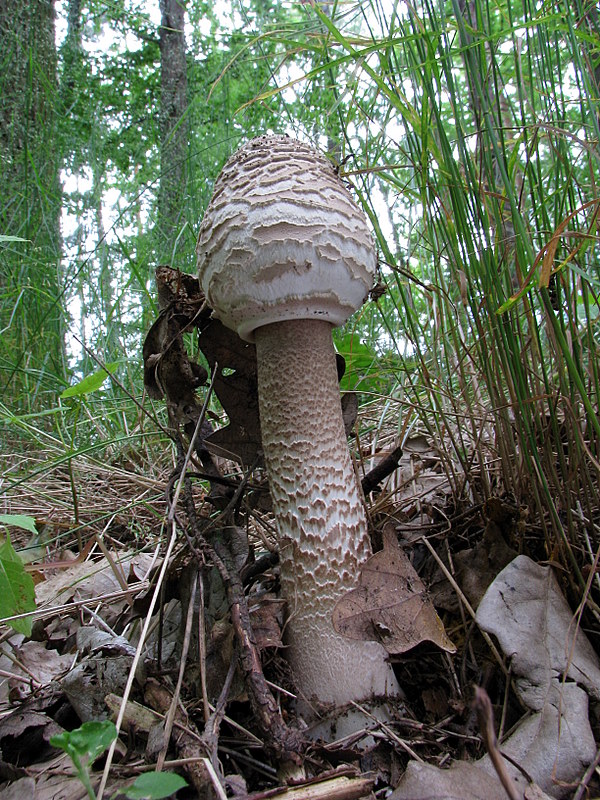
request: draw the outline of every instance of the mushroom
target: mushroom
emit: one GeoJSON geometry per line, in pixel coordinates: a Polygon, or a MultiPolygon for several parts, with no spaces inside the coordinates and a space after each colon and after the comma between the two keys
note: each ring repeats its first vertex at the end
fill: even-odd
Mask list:
{"type": "Polygon", "coordinates": [[[284,136],[263,136],[249,142],[229,159],[216,182],[213,195],[202,222],[197,247],[200,283],[215,316],[245,339],[256,343],[259,404],[263,450],[278,532],[282,593],[287,602],[286,652],[299,692],[306,699],[342,706],[352,701],[365,702],[376,697],[399,696],[400,690],[383,648],[378,642],[349,640],[333,630],[332,611],[342,595],[356,587],[360,569],[371,553],[364,503],[344,433],[332,331],[362,305],[373,283],[377,257],[366,220],[329,161],[308,145],[284,136]]]}

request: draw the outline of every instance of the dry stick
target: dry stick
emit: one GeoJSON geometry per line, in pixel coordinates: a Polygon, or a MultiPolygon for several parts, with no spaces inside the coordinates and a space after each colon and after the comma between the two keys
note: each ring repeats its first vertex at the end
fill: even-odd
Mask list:
{"type": "Polygon", "coordinates": [[[183,486],[185,473],[194,447],[196,438],[206,412],[211,395],[217,373],[218,365],[215,363],[211,380],[203,406],[197,422],[196,428],[188,449],[181,472],[180,477],[168,516],[168,520],[171,533],[168,545],[143,627],[141,633],[139,641],[123,694],[122,704],[115,724],[117,732],[117,736],[110,746],[97,795],[97,800],[102,800],[112,763],[120,729],[125,713],[127,701],[131,692],[138,664],[140,660],[153,613],[159,597],[171,554],[177,539],[177,528],[175,522],[175,510],[183,486]]]}
{"type": "Polygon", "coordinates": [[[205,603],[204,592],[204,582],[203,577],[201,574],[199,584],[200,590],[199,605],[198,638],[200,678],[204,720],[206,724],[210,718],[210,712],[207,685],[206,658],[206,643],[205,639],[206,631],[206,624],[204,604],[205,603]]]}
{"type": "Polygon", "coordinates": [[[240,650],[240,665],[247,682],[249,699],[257,721],[263,731],[267,734],[276,753],[284,759],[297,764],[301,763],[300,754],[304,748],[305,744],[301,733],[288,727],[283,720],[279,708],[267,683],[263,672],[258,648],[253,634],[247,602],[240,576],[232,562],[231,556],[225,545],[215,541],[214,548],[214,562],[221,575],[226,588],[232,622],[240,650]]]}
{"type": "Polygon", "coordinates": [[[498,748],[494,730],[493,711],[490,699],[485,689],[475,686],[475,698],[473,704],[477,714],[481,735],[495,770],[502,785],[511,800],[522,800],[521,794],[516,788],[507,772],[504,760],[498,748]]]}
{"type": "Polygon", "coordinates": [[[586,792],[589,783],[600,763],[600,750],[599,748],[593,761],[589,766],[582,777],[578,787],[572,799],[573,800],[581,800],[586,792]]]}
{"type": "Polygon", "coordinates": [[[398,446],[384,458],[361,479],[361,487],[364,494],[367,495],[377,487],[377,485],[396,470],[403,454],[402,445],[398,446]]]}
{"type": "Polygon", "coordinates": [[[179,701],[188,654],[194,613],[194,609],[198,579],[195,575],[190,595],[181,655],[178,678],[174,691],[170,707],[167,714],[164,726],[164,738],[165,744],[157,759],[157,771],[162,771],[166,757],[172,731],[175,715],[179,701]]]}
{"type": "Polygon", "coordinates": [[[210,755],[210,759],[216,771],[219,768],[218,759],[218,741],[220,725],[225,715],[226,706],[236,669],[236,659],[234,658],[230,663],[224,684],[221,691],[214,710],[206,722],[202,736],[204,742],[210,755]]]}

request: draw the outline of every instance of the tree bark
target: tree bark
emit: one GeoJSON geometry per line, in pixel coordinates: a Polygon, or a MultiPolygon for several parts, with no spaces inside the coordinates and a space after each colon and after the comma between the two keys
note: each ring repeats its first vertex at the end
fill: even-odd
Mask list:
{"type": "Polygon", "coordinates": [[[161,169],[158,204],[158,254],[160,262],[170,263],[176,239],[183,227],[185,202],[187,191],[187,156],[188,144],[187,101],[187,69],[184,27],[186,0],[159,0],[162,17],[159,35],[161,59],[161,102],[160,111],[161,169]]]}
{"type": "Polygon", "coordinates": [[[56,145],[57,59],[55,40],[55,12],[52,0],[0,0],[0,50],[2,57],[0,120],[0,162],[2,166],[2,191],[0,197],[0,233],[26,240],[3,243],[0,264],[0,284],[2,321],[0,343],[3,393],[18,406],[33,407],[42,378],[55,377],[61,381],[65,374],[64,321],[61,300],[61,240],[60,229],[61,189],[59,179],[60,160],[56,145]]]}

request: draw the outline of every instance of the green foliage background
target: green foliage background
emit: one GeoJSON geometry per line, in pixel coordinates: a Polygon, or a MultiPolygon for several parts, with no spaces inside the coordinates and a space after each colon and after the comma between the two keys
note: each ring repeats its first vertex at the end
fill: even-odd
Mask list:
{"type": "MultiPolygon", "coordinates": [[[[313,142],[336,160],[370,219],[379,249],[383,296],[367,305],[337,338],[348,359],[347,387],[358,386],[364,402],[384,404],[383,426],[394,435],[416,424],[435,441],[458,509],[501,493],[530,510],[541,556],[568,563],[573,589],[584,589],[581,567],[596,556],[600,474],[598,213],[600,28],[596,7],[582,2],[517,0],[311,3],[246,0],[221,6],[203,2],[190,5],[186,27],[189,143],[186,159],[187,188],[179,233],[171,245],[172,265],[193,273],[195,234],[220,167],[241,141],[265,132],[285,132],[313,142]]],[[[49,465],[69,463],[81,453],[102,450],[105,459],[117,458],[126,446],[146,448],[149,465],[164,446],[138,408],[142,398],[141,341],[156,311],[152,278],[157,262],[157,203],[160,161],[158,114],[160,71],[156,14],[149,16],[147,4],[125,1],[104,4],[93,1],[81,3],[80,24],[59,35],[56,55],[14,38],[11,58],[28,60],[44,74],[44,103],[53,122],[36,121],[28,162],[37,177],[48,152],[61,167],[62,190],[51,195],[62,220],[62,258],[56,271],[56,242],[38,241],[8,213],[25,184],[19,172],[11,183],[3,172],[3,229],[0,244],[0,364],[2,436],[7,455],[26,445],[50,449],[49,465]],[[119,364],[111,383],[73,403],[59,396],[64,389],[108,362],[119,364]]],[[[32,80],[24,83],[23,103],[33,99],[32,80]]],[[[59,6],[60,30],[65,31],[68,7],[59,6]]],[[[8,483],[25,479],[9,467],[8,483]]],[[[41,200],[28,195],[32,214],[41,200]]]]}

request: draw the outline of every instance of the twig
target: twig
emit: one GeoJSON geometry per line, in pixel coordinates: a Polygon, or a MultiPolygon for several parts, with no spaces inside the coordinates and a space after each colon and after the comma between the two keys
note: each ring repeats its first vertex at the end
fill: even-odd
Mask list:
{"type": "Polygon", "coordinates": [[[162,750],[159,754],[157,760],[157,771],[161,771],[163,767],[166,757],[174,721],[176,711],[179,701],[185,670],[191,635],[198,578],[195,574],[190,595],[186,624],[182,646],[182,651],[180,661],[178,678],[164,726],[164,735],[165,743],[162,750]]]}
{"type": "Polygon", "coordinates": [[[586,792],[588,784],[600,763],[600,750],[599,748],[593,761],[589,766],[582,777],[578,787],[572,799],[573,800],[581,800],[586,792]]]}
{"type": "Polygon", "coordinates": [[[376,488],[379,483],[380,483],[397,469],[401,458],[403,454],[402,446],[398,446],[384,458],[362,478],[361,485],[363,493],[367,495],[376,488]]]}
{"type": "Polygon", "coordinates": [[[222,721],[225,716],[226,705],[236,669],[236,659],[232,659],[229,666],[225,681],[214,709],[206,722],[202,736],[204,742],[210,755],[211,762],[216,769],[218,765],[218,738],[220,726],[222,721]]]}
{"type": "Polygon", "coordinates": [[[231,555],[223,543],[214,542],[214,563],[220,573],[226,588],[232,621],[238,644],[240,665],[245,677],[250,701],[257,723],[268,738],[277,755],[288,761],[298,764],[305,744],[300,732],[289,728],[282,719],[280,711],[263,674],[259,651],[255,641],[250,620],[248,606],[241,579],[233,563],[231,555]]]}
{"type": "Polygon", "coordinates": [[[210,718],[210,713],[207,683],[206,654],[206,630],[205,607],[204,584],[204,576],[200,574],[199,589],[200,594],[199,601],[198,636],[199,663],[201,690],[204,720],[206,725],[210,718]]]}
{"type": "Polygon", "coordinates": [[[522,800],[521,796],[515,787],[508,773],[502,756],[498,747],[494,727],[493,711],[490,699],[485,689],[476,686],[473,704],[477,714],[481,735],[495,770],[502,785],[511,800],[522,800]]]}

